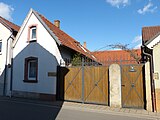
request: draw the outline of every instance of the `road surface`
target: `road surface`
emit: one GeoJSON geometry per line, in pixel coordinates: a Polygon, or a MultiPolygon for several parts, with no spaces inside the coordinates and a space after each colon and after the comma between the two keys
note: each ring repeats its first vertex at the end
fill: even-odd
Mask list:
{"type": "Polygon", "coordinates": [[[8,99],[0,99],[0,120],[56,120],[54,119],[59,120],[155,120],[157,119],[143,116],[140,117],[140,116],[131,115],[133,116],[128,115],[118,114],[114,114],[114,112],[110,113],[103,113],[94,111],[84,110],[79,108],[77,109],[71,109],[73,108],[63,106],[63,107],[56,106],[40,103],[31,102],[23,101],[8,99]]]}

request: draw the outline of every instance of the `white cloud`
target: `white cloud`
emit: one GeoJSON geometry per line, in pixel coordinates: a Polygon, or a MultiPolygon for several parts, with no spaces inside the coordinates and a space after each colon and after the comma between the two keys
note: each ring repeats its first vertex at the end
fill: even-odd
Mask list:
{"type": "Polygon", "coordinates": [[[150,12],[151,13],[155,12],[155,10],[159,7],[156,6],[154,7],[153,3],[149,2],[148,4],[141,9],[140,8],[137,12],[140,14],[145,14],[146,12],[150,12]]]}
{"type": "Polygon", "coordinates": [[[0,2],[0,16],[1,16],[8,20],[12,21],[13,20],[11,16],[14,10],[14,8],[13,8],[9,5],[6,4],[2,2],[0,2]]]}
{"type": "Polygon", "coordinates": [[[129,0],[107,0],[105,1],[115,7],[119,8],[121,6],[127,6],[125,5],[129,4],[129,0]]]}
{"type": "Polygon", "coordinates": [[[135,43],[137,45],[133,48],[137,49],[135,48],[140,48],[142,44],[142,37],[143,36],[139,35],[137,36],[133,39],[132,43],[135,43]]]}
{"type": "Polygon", "coordinates": [[[138,36],[137,36],[133,39],[132,43],[134,43],[142,41],[142,36],[140,35],[138,36]]]}
{"type": "Polygon", "coordinates": [[[140,43],[134,47],[134,49],[138,49],[142,47],[140,46],[143,44],[140,43]]]}

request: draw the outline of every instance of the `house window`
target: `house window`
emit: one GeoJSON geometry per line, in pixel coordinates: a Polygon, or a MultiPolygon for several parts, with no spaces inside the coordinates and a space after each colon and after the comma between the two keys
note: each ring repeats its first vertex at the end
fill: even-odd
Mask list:
{"type": "Polygon", "coordinates": [[[36,60],[32,60],[28,61],[28,78],[32,80],[36,80],[36,68],[37,64],[36,60]]]}
{"type": "Polygon", "coordinates": [[[24,78],[24,82],[33,82],[31,83],[35,82],[35,83],[39,81],[37,80],[38,74],[38,58],[34,57],[29,57],[25,59],[25,63],[24,78]]]}
{"type": "Polygon", "coordinates": [[[2,40],[0,40],[0,54],[2,51],[2,40]]]}
{"type": "Polygon", "coordinates": [[[36,42],[37,38],[37,26],[35,25],[30,27],[29,26],[29,30],[28,34],[29,32],[28,37],[28,41],[31,42],[36,42]]]}
{"type": "Polygon", "coordinates": [[[32,27],[31,27],[30,31],[31,29],[31,40],[36,40],[36,26],[32,27]]]}

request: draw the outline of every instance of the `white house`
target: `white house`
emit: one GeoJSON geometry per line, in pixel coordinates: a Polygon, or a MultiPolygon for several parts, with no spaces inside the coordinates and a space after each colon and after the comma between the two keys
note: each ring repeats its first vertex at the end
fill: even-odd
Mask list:
{"type": "Polygon", "coordinates": [[[160,26],[150,26],[148,27],[143,27],[142,32],[143,52],[144,60],[145,58],[147,62],[148,61],[145,66],[145,71],[146,87],[147,109],[151,111],[156,111],[160,112],[160,75],[159,77],[160,73],[160,26]]]}
{"type": "Polygon", "coordinates": [[[0,95],[7,94],[5,95],[9,95],[10,87],[10,70],[12,51],[11,53],[12,49],[11,48],[12,42],[15,38],[15,37],[18,32],[19,28],[20,27],[16,25],[1,17],[0,18],[0,32],[1,30],[0,35],[0,95]]]}
{"type": "Polygon", "coordinates": [[[71,37],[60,29],[60,21],[57,20],[52,23],[43,16],[37,12],[32,9],[31,9],[28,14],[23,23],[17,35],[16,39],[13,44],[13,65],[12,88],[12,95],[14,96],[29,97],[44,99],[48,99],[52,100],[55,99],[56,91],[56,82],[57,66],[60,65],[60,61],[65,61],[65,59],[69,59],[70,58],[77,52],[91,59],[95,59],[93,55],[84,47],[78,42],[71,37]]]}

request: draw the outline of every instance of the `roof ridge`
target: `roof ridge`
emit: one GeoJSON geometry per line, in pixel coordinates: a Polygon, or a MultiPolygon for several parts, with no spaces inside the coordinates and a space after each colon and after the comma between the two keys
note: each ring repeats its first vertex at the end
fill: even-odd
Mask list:
{"type": "Polygon", "coordinates": [[[146,26],[142,27],[142,29],[147,28],[156,27],[160,27],[160,25],[157,25],[153,26],[146,26]]]}
{"type": "MultiPolygon", "coordinates": [[[[102,52],[117,52],[122,51],[126,51],[128,50],[124,50],[120,49],[121,50],[106,50],[98,51],[94,51],[91,53],[102,52]]],[[[140,49],[136,48],[138,49],[131,49],[135,51],[138,50],[142,50],[140,49]]]]}

